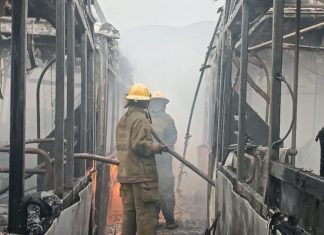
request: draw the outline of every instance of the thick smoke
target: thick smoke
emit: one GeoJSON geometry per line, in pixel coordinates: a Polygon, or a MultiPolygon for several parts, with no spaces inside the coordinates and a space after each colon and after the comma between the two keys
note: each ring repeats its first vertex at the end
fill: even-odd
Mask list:
{"type": "MultiPolygon", "coordinates": [[[[133,68],[134,80],[148,85],[151,91],[160,90],[165,92],[170,101],[167,107],[167,112],[174,118],[176,126],[178,130],[178,140],[175,147],[176,151],[182,154],[184,143],[184,138],[187,126],[190,110],[192,103],[199,76],[199,69],[203,61],[214,26],[214,22],[203,22],[183,27],[150,26],[134,29],[123,34],[121,40],[120,45],[121,49],[130,62],[133,68]]],[[[202,137],[204,105],[204,84],[202,84],[192,123],[191,133],[187,155],[187,157],[193,164],[198,165],[197,147],[202,144],[202,137]]],[[[202,202],[198,191],[202,190],[205,196],[206,183],[188,169],[184,169],[189,175],[183,175],[182,188],[181,186],[182,193],[189,198],[193,198],[202,202]]],[[[177,178],[180,164],[175,158],[173,164],[177,184],[177,178]]]]}

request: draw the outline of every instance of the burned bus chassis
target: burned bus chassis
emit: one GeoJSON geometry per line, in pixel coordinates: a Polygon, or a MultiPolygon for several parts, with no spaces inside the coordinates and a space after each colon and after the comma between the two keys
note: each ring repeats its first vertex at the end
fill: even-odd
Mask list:
{"type": "MultiPolygon", "coordinates": [[[[219,26],[212,52],[208,62],[211,67],[206,89],[209,95],[207,102],[209,109],[206,114],[209,125],[206,131],[208,143],[212,150],[209,162],[209,176],[216,178],[216,188],[208,187],[209,212],[210,226],[216,218],[218,224],[209,234],[270,234],[276,234],[277,230],[284,234],[324,234],[324,227],[322,221],[324,214],[324,179],[304,169],[295,167],[296,147],[282,149],[284,142],[287,147],[287,141],[280,139],[282,86],[290,86],[283,74],[294,74],[288,78],[298,82],[298,69],[300,65],[297,59],[299,51],[317,52],[322,50],[321,43],[323,31],[324,6],[322,0],[315,3],[308,1],[301,1],[301,5],[296,5],[296,1],[285,1],[281,0],[269,1],[227,1],[219,19],[219,26]],[[291,72],[283,71],[283,52],[294,50],[298,54],[294,59],[291,72]],[[253,91],[263,103],[257,107],[247,102],[247,89],[253,91]],[[255,79],[256,74],[249,67],[255,67],[263,71],[262,84],[255,79]],[[261,107],[264,115],[259,115],[261,107]]],[[[289,111],[292,129],[297,114],[289,111]]],[[[295,87],[292,96],[294,105],[298,96],[295,87]]],[[[296,129],[291,137],[296,143],[296,129]]],[[[319,86],[323,88],[323,82],[319,81],[319,86]]],[[[313,142],[316,135],[314,132],[313,142]]],[[[319,92],[318,96],[323,97],[319,92]]]]}
{"type": "MultiPolygon", "coordinates": [[[[62,228],[70,228],[63,233],[74,234],[104,234],[106,230],[106,222],[109,188],[109,164],[119,164],[114,158],[114,128],[122,106],[122,96],[132,81],[130,77],[121,77],[118,63],[122,59],[118,47],[119,32],[110,24],[95,18],[92,11],[99,9],[95,1],[63,0],[51,1],[27,0],[15,1],[5,0],[0,2],[1,12],[0,18],[1,36],[0,44],[1,60],[5,62],[5,67],[1,72],[1,79],[9,80],[11,66],[11,95],[4,95],[0,101],[11,105],[10,117],[10,141],[1,147],[1,152],[10,152],[10,162],[9,169],[1,167],[1,172],[10,174],[8,187],[1,189],[2,194],[9,189],[9,215],[7,223],[1,223],[1,227],[8,226],[8,233],[27,234],[27,212],[24,204],[31,195],[25,195],[25,179],[38,173],[37,192],[54,190],[54,194],[63,200],[63,210],[59,219],[55,221],[46,234],[60,234],[62,228]],[[44,103],[46,99],[51,99],[53,116],[53,129],[43,128],[46,119],[44,103]],[[43,158],[38,157],[36,169],[25,169],[25,157],[27,153],[37,156],[44,155],[43,158]],[[33,114],[36,118],[26,120],[26,101],[26,94],[33,97],[33,114]],[[32,140],[25,140],[25,130],[28,124],[37,127],[30,138],[36,137],[32,140]],[[52,97],[40,96],[39,91],[45,94],[49,86],[57,92],[52,97]],[[53,82],[44,81],[53,73],[56,78],[53,82]],[[24,146],[33,143],[38,145],[32,149],[24,146]],[[38,74],[35,78],[29,78],[30,74],[38,74]]],[[[10,86],[1,84],[1,92],[10,86]]],[[[9,126],[6,121],[3,125],[9,126]]]]}

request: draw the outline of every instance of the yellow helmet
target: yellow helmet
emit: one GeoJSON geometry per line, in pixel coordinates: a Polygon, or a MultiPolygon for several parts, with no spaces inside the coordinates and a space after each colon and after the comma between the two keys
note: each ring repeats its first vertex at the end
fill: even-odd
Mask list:
{"type": "Polygon", "coordinates": [[[128,100],[134,100],[147,101],[151,99],[151,95],[149,90],[145,85],[138,83],[133,85],[129,88],[127,96],[125,98],[128,100]]]}
{"type": "Polygon", "coordinates": [[[164,93],[160,91],[156,91],[154,92],[153,93],[151,99],[159,99],[164,100],[167,104],[169,101],[166,97],[164,93]]]}

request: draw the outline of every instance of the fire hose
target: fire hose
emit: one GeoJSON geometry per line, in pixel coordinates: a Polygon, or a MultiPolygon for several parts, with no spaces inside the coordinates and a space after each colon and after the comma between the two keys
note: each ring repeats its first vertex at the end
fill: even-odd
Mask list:
{"type": "Polygon", "coordinates": [[[215,181],[202,172],[202,171],[191,163],[176,152],[165,144],[162,139],[161,139],[153,128],[151,128],[151,130],[152,134],[157,141],[161,144],[166,146],[166,151],[169,153],[183,164],[185,165],[193,171],[198,175],[204,179],[210,184],[215,187],[215,181]]]}

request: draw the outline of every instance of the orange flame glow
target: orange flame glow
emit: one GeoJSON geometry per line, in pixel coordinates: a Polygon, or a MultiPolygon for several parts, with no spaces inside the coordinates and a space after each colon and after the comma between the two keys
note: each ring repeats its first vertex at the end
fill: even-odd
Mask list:
{"type": "Polygon", "coordinates": [[[111,165],[110,166],[110,191],[109,196],[108,213],[108,217],[107,215],[108,220],[108,224],[112,224],[121,223],[122,219],[122,204],[120,194],[120,183],[117,182],[117,166],[111,165]]]}

